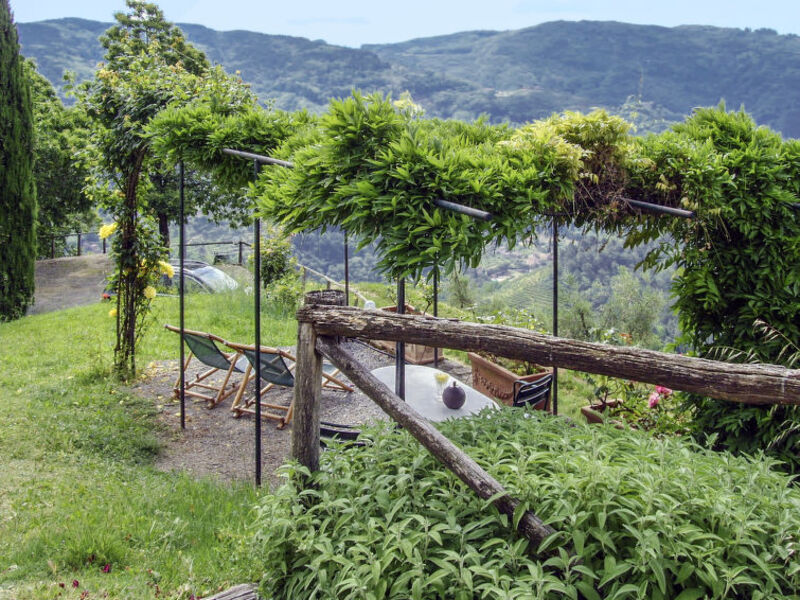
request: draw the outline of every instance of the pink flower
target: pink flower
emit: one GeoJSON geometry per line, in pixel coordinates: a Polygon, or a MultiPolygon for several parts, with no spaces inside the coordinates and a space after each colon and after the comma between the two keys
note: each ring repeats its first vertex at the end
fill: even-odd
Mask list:
{"type": "Polygon", "coordinates": [[[671,395],[673,391],[669,388],[662,386],[657,386],[656,385],[655,390],[658,394],[662,396],[667,397],[671,395]]]}
{"type": "Polygon", "coordinates": [[[650,394],[648,401],[648,407],[652,409],[653,408],[657,406],[661,398],[660,394],[655,391],[650,394]]]}
{"type": "Polygon", "coordinates": [[[111,570],[111,565],[107,563],[102,567],[102,572],[105,573],[109,573],[111,570]]]}
{"type": "Polygon", "coordinates": [[[79,586],[79,581],[76,579],[75,578],[72,582],[72,587],[74,588],[78,588],[79,586]]]}

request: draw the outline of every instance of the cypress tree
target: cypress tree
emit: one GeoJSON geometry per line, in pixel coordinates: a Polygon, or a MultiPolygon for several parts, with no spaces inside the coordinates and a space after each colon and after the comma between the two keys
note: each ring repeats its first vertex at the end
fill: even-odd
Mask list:
{"type": "Polygon", "coordinates": [[[24,71],[19,51],[18,37],[8,0],[0,0],[0,320],[10,320],[23,315],[33,296],[34,287],[36,195],[33,173],[33,123],[30,85],[24,71]]]}

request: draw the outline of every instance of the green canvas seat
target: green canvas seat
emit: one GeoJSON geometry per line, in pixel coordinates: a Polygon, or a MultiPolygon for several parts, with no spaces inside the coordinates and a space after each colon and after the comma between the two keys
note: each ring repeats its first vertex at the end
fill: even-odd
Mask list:
{"type": "MultiPolygon", "coordinates": [[[[260,350],[261,378],[266,383],[259,393],[260,398],[276,386],[292,388],[295,380],[293,372],[296,364],[296,358],[284,350],[262,346],[260,350]]],[[[255,377],[256,354],[254,345],[244,345],[225,341],[224,344],[233,350],[242,354],[248,363],[242,380],[231,408],[236,417],[246,414],[255,414],[255,394],[245,398],[246,387],[255,377]]],[[[291,419],[293,412],[293,398],[288,406],[265,402],[261,399],[261,417],[278,421],[278,428],[282,429],[291,419]]],[[[353,391],[352,387],[338,379],[339,370],[329,363],[323,363],[323,387],[346,391],[353,391]]]]}
{"type": "MultiPolygon", "coordinates": [[[[206,401],[208,408],[214,408],[238,390],[238,382],[231,382],[231,378],[234,373],[244,373],[247,368],[247,361],[240,352],[236,351],[227,354],[221,351],[216,343],[224,343],[222,338],[209,333],[184,329],[183,338],[189,349],[189,354],[182,367],[185,375],[193,358],[210,368],[190,378],[185,376],[184,391],[186,395],[206,401]],[[224,373],[221,380],[214,380],[213,376],[218,373],[224,373]]],[[[173,387],[173,393],[177,399],[180,395],[180,374],[173,387]]],[[[169,330],[180,334],[180,329],[168,324],[164,327],[169,330]]]]}

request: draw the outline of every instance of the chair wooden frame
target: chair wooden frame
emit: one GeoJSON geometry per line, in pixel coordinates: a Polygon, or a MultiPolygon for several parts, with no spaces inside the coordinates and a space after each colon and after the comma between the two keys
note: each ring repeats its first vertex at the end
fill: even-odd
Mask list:
{"type": "MultiPolygon", "coordinates": [[[[217,348],[216,343],[225,344],[224,340],[220,337],[210,333],[184,329],[184,340],[190,348],[188,355],[182,367],[185,374],[193,358],[210,367],[209,369],[196,375],[192,379],[185,378],[183,394],[206,401],[208,409],[216,407],[237,391],[240,386],[236,383],[228,384],[234,372],[245,373],[238,364],[242,356],[242,352],[236,351],[226,354],[217,348]],[[219,371],[223,371],[222,367],[209,364],[194,354],[190,340],[192,336],[210,341],[223,361],[229,365],[225,372],[224,379],[220,385],[213,384],[208,378],[219,371]],[[217,393],[212,395],[198,391],[192,388],[197,388],[217,393]]],[[[173,386],[173,393],[175,398],[180,398],[180,372],[173,386]]],[[[164,328],[179,334],[181,330],[177,327],[165,323],[164,328]]]]}
{"type": "MultiPolygon", "coordinates": [[[[232,404],[231,410],[237,418],[244,414],[255,414],[255,394],[245,397],[247,385],[255,378],[254,367],[254,361],[249,354],[255,352],[255,345],[247,345],[224,341],[225,345],[246,357],[248,362],[244,375],[232,404]]],[[[271,355],[279,358],[284,363],[286,374],[291,378],[291,384],[283,384],[270,381],[262,375],[262,379],[269,382],[260,390],[259,399],[276,386],[287,387],[293,387],[296,358],[288,352],[277,348],[261,346],[260,351],[261,355],[271,355]]],[[[291,420],[294,408],[294,397],[288,406],[270,403],[261,400],[261,418],[278,421],[277,429],[283,429],[291,420]]],[[[354,388],[335,377],[341,372],[337,369],[330,373],[323,371],[323,387],[344,391],[353,392],[354,388]]]]}

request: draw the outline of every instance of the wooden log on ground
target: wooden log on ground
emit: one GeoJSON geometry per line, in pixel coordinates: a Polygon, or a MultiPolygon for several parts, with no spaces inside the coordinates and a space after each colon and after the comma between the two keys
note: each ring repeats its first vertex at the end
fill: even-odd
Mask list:
{"type": "Polygon", "coordinates": [[[300,309],[297,314],[298,321],[313,323],[318,335],[332,335],[407,342],[468,351],[485,351],[510,358],[526,360],[547,366],[553,366],[606,375],[665,386],[675,389],[748,404],[783,404],[800,405],[800,371],[773,365],[733,364],[631,347],[619,347],[550,336],[508,326],[480,324],[344,307],[308,306],[300,309]]]}
{"type": "MultiPolygon", "coordinates": [[[[349,353],[331,339],[321,337],[317,339],[317,348],[323,353],[364,393],[374,401],[388,414],[400,424],[443,464],[455,474],[484,500],[494,497],[493,504],[513,521],[514,511],[520,502],[507,494],[502,486],[472,459],[405,402],[392,392],[367,370],[349,353]]],[[[526,511],[520,520],[518,526],[520,533],[532,541],[534,551],[545,538],[555,533],[554,529],[546,525],[532,512],[526,511]]]]}
{"type": "Polygon", "coordinates": [[[205,600],[259,600],[260,598],[257,593],[257,589],[255,585],[251,584],[241,584],[210,597],[205,600]]]}

